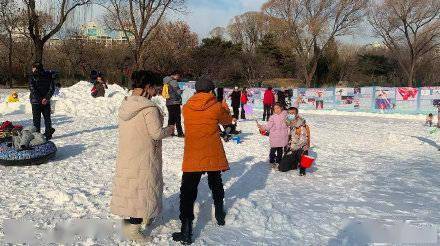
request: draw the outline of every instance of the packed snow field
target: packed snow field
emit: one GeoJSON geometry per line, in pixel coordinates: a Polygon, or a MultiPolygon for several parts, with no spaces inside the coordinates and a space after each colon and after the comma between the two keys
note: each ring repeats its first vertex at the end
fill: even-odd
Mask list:
{"type": "MultiPolygon", "coordinates": [[[[439,134],[429,134],[420,117],[398,117],[390,118],[372,115],[334,114],[330,113],[314,114],[305,112],[305,117],[310,126],[312,134],[312,154],[317,161],[306,177],[300,177],[297,172],[279,173],[268,165],[269,139],[259,134],[254,121],[239,122],[239,128],[242,132],[243,143],[225,142],[225,149],[232,169],[223,175],[226,195],[225,204],[227,210],[226,227],[220,227],[215,223],[212,200],[206,177],[201,182],[195,210],[194,233],[195,245],[364,245],[370,243],[399,243],[404,239],[388,228],[395,228],[399,225],[413,225],[433,233],[408,237],[406,242],[415,242],[416,238],[439,245],[440,217],[440,167],[439,134]]],[[[53,140],[59,148],[56,158],[48,164],[30,167],[0,167],[0,219],[25,218],[32,221],[40,228],[52,228],[57,221],[76,218],[87,219],[119,219],[109,213],[112,179],[114,174],[118,135],[116,114],[120,101],[127,92],[115,86],[106,93],[111,97],[96,99],[90,98],[88,84],[80,83],[73,87],[62,90],[62,94],[55,104],[53,122],[56,129],[53,140]]],[[[164,141],[163,155],[164,191],[164,211],[149,230],[154,237],[153,245],[177,245],[172,241],[171,233],[180,229],[178,217],[180,180],[183,149],[183,139],[169,138],[164,141]]],[[[3,105],[0,121],[8,120],[25,125],[31,125],[31,113],[24,103],[13,109],[3,105]]],[[[111,244],[129,245],[115,237],[111,244]]],[[[6,237],[0,223],[0,242],[6,237]]],[[[93,240],[88,240],[86,244],[93,244],[93,240]]]]}

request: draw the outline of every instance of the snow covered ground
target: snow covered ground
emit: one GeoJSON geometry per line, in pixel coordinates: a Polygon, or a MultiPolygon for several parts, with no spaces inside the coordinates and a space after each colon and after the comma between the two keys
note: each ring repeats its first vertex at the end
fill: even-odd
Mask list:
{"type": "MultiPolygon", "coordinates": [[[[378,115],[355,115],[347,113],[341,114],[329,112],[320,114],[304,113],[312,132],[313,155],[317,161],[306,177],[299,177],[297,172],[280,173],[271,169],[268,164],[268,138],[260,136],[253,121],[240,122],[239,128],[243,131],[244,143],[225,142],[225,148],[232,169],[223,176],[225,186],[227,215],[226,227],[218,227],[214,221],[211,195],[205,176],[199,187],[194,226],[195,245],[364,245],[370,243],[410,243],[417,239],[439,245],[440,219],[440,166],[439,135],[429,134],[420,117],[389,118],[378,115]],[[414,235],[405,235],[395,228],[420,228],[414,235]]],[[[55,160],[45,165],[30,167],[0,167],[0,219],[25,218],[32,221],[39,227],[45,229],[54,227],[54,222],[73,218],[90,219],[118,219],[109,213],[109,206],[117,147],[117,128],[115,111],[125,92],[115,87],[110,98],[90,99],[88,85],[84,83],[64,90],[64,98],[55,104],[54,126],[56,130],[54,141],[59,149],[55,160]]],[[[164,140],[164,212],[152,225],[151,234],[155,236],[152,245],[175,245],[171,238],[171,233],[180,229],[178,218],[180,173],[183,150],[183,139],[173,138],[164,140]]],[[[30,112],[24,108],[0,115],[1,121],[7,120],[26,125],[32,124],[30,112]]],[[[129,245],[114,238],[110,244],[129,245]]],[[[0,222],[0,241],[4,240],[3,226],[0,222]]]]}

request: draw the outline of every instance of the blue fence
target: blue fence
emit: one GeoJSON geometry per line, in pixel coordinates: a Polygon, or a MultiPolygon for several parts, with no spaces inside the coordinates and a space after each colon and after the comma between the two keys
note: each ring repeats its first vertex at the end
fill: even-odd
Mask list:
{"type": "MultiPolygon", "coordinates": [[[[423,87],[419,88],[401,87],[360,87],[356,88],[298,88],[286,90],[287,105],[299,105],[300,109],[317,110],[336,110],[356,112],[372,112],[391,113],[418,114],[437,113],[440,102],[440,87],[423,87]]],[[[262,109],[262,101],[265,89],[263,88],[250,88],[248,91],[250,102],[257,109],[262,109]]],[[[232,90],[225,88],[226,97],[232,90]]],[[[274,90],[279,92],[279,89],[274,90]]]]}
{"type": "MultiPolygon", "coordinates": [[[[317,110],[335,110],[357,112],[372,112],[391,113],[414,114],[420,114],[437,113],[440,106],[440,86],[434,87],[421,87],[417,88],[405,87],[379,87],[374,87],[335,88],[294,88],[284,90],[286,95],[288,105],[299,105],[300,109],[317,110]]],[[[265,88],[247,88],[249,102],[256,109],[262,109],[264,104],[262,104],[265,88]]],[[[184,102],[194,94],[194,82],[191,83],[179,83],[180,87],[184,90],[183,99],[184,102]]],[[[225,94],[225,98],[228,98],[233,89],[224,89],[225,94]]],[[[282,90],[274,89],[277,93],[282,90]]]]}

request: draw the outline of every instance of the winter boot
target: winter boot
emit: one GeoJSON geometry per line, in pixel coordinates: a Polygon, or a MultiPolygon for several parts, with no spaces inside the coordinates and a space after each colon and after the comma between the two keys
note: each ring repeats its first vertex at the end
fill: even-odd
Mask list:
{"type": "Polygon", "coordinates": [[[129,240],[146,243],[147,242],[151,242],[152,238],[147,236],[143,235],[141,231],[141,225],[139,224],[132,224],[124,222],[123,223],[123,229],[122,227],[124,237],[125,237],[129,240]]]}
{"type": "Polygon", "coordinates": [[[224,210],[224,205],[223,200],[221,203],[215,204],[215,216],[218,225],[223,226],[225,225],[225,218],[226,214],[224,210]]]}
{"type": "Polygon", "coordinates": [[[56,129],[52,128],[48,130],[46,130],[46,132],[44,134],[46,138],[48,141],[52,139],[52,136],[55,131],[55,130],[56,129]]]}
{"type": "Polygon", "coordinates": [[[189,245],[193,243],[192,238],[192,220],[186,219],[185,219],[181,221],[182,225],[181,226],[181,232],[177,232],[172,234],[173,240],[177,242],[179,242],[185,245],[189,245]]]}

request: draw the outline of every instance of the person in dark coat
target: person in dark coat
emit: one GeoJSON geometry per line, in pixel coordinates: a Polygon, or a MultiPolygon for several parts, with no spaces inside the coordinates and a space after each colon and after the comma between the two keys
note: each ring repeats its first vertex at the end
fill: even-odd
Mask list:
{"type": "Polygon", "coordinates": [[[164,78],[163,83],[168,85],[168,98],[166,98],[166,104],[168,111],[168,126],[175,125],[177,132],[177,137],[184,137],[183,128],[182,129],[181,118],[182,92],[183,91],[179,88],[178,81],[180,78],[180,72],[174,72],[173,75],[164,78]]]}
{"type": "Polygon", "coordinates": [[[96,80],[94,84],[94,87],[96,90],[95,94],[92,96],[96,98],[99,97],[104,97],[105,95],[105,90],[109,88],[108,87],[104,79],[104,77],[102,73],[98,73],[97,79],[96,80]]]}
{"type": "Polygon", "coordinates": [[[51,117],[51,113],[50,100],[53,95],[55,88],[55,84],[51,73],[45,71],[41,63],[35,63],[32,67],[32,73],[29,78],[30,100],[32,105],[33,123],[36,129],[36,132],[40,132],[41,124],[41,115],[43,115],[45,126],[45,132],[44,134],[47,140],[50,140],[55,130],[52,126],[51,117]]]}
{"type": "Polygon", "coordinates": [[[278,101],[276,102],[278,102],[282,105],[285,110],[286,108],[286,96],[284,91],[283,90],[279,90],[277,93],[278,101]]]}
{"type": "Polygon", "coordinates": [[[233,91],[230,96],[231,100],[231,105],[233,109],[233,118],[238,119],[239,115],[240,105],[241,104],[240,102],[241,94],[238,87],[235,87],[233,91]]]}

